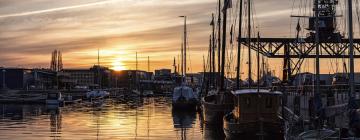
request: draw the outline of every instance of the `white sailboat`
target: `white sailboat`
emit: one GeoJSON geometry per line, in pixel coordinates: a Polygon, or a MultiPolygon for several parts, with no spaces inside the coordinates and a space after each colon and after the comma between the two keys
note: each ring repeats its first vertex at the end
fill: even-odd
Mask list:
{"type": "Polygon", "coordinates": [[[91,91],[89,91],[86,93],[86,97],[91,100],[95,99],[102,98],[106,97],[110,95],[110,93],[106,91],[101,88],[101,83],[102,79],[101,81],[100,67],[101,69],[100,64],[100,52],[98,48],[98,60],[97,71],[98,79],[99,89],[95,89],[91,91]]]}
{"type": "Polygon", "coordinates": [[[186,33],[187,35],[186,22],[186,16],[179,16],[184,18],[184,39],[183,44],[181,49],[182,55],[182,66],[183,64],[182,71],[182,81],[181,85],[174,88],[173,92],[172,103],[173,109],[196,109],[197,105],[198,105],[199,101],[197,93],[193,91],[193,89],[186,84],[186,56],[187,42],[187,38],[186,33]]]}

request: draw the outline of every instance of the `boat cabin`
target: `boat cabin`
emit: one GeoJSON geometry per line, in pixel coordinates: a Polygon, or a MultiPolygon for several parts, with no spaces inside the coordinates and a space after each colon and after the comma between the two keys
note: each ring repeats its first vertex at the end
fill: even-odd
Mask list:
{"type": "Polygon", "coordinates": [[[281,97],[282,93],[280,92],[260,89],[259,91],[256,89],[248,89],[244,90],[238,90],[232,93],[235,95],[235,106],[234,111],[233,109],[235,119],[238,119],[238,121],[245,122],[251,122],[258,121],[259,118],[262,118],[264,122],[272,122],[278,119],[278,112],[281,102],[281,97]]]}

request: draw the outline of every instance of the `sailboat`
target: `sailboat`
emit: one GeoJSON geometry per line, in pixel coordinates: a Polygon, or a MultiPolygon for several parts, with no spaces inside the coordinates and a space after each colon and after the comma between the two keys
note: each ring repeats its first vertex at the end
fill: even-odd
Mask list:
{"type": "Polygon", "coordinates": [[[137,51],[136,54],[136,63],[135,78],[135,88],[130,91],[134,94],[131,95],[137,96],[141,96],[142,93],[141,92],[139,88],[139,84],[138,71],[138,60],[137,51]]]}
{"type": "Polygon", "coordinates": [[[187,69],[186,65],[186,61],[187,37],[186,20],[186,16],[180,16],[184,18],[184,39],[181,51],[183,52],[182,55],[182,66],[183,64],[182,71],[183,75],[182,76],[182,81],[181,85],[174,88],[172,95],[172,105],[173,109],[186,109],[195,110],[199,102],[197,93],[193,91],[193,89],[187,85],[186,78],[186,69],[187,69]]]}
{"type": "Polygon", "coordinates": [[[102,84],[101,81],[102,81],[101,77],[100,68],[101,68],[100,63],[100,51],[98,48],[98,63],[97,67],[98,83],[99,85],[98,89],[95,89],[86,93],[86,97],[90,100],[93,101],[95,99],[101,99],[110,95],[110,93],[106,91],[101,88],[102,87],[101,84],[102,84]]]}
{"type": "MultiPolygon", "coordinates": [[[[148,84],[146,90],[143,90],[142,92],[142,96],[146,97],[150,97],[155,95],[154,94],[153,90],[149,89],[150,88],[150,84],[149,86],[148,84]]],[[[148,55],[148,72],[150,72],[150,58],[148,55]]],[[[150,76],[148,80],[151,80],[151,78],[150,76]]]]}
{"type": "MultiPolygon", "coordinates": [[[[219,66],[219,68],[221,76],[220,77],[220,82],[217,82],[218,84],[219,89],[217,91],[213,90],[210,90],[205,97],[203,97],[201,101],[202,105],[202,111],[204,118],[204,122],[208,124],[212,124],[215,125],[217,124],[222,125],[223,120],[223,116],[228,113],[233,109],[233,97],[230,92],[226,91],[224,83],[225,79],[224,72],[225,62],[225,58],[226,36],[226,23],[227,9],[229,4],[229,0],[226,0],[224,4],[223,17],[224,17],[223,24],[223,32],[222,47],[221,54],[222,52],[221,65],[221,71],[219,66]]],[[[218,6],[219,12],[218,22],[219,26],[218,35],[219,35],[218,42],[218,46],[220,49],[220,22],[221,24],[220,17],[221,10],[220,3],[221,1],[219,0],[219,8],[218,6]]],[[[214,46],[214,17],[212,21],[213,29],[213,43],[212,43],[214,46]]],[[[218,57],[219,61],[220,59],[220,54],[218,57]]],[[[215,53],[210,53],[213,54],[215,53]]]]}

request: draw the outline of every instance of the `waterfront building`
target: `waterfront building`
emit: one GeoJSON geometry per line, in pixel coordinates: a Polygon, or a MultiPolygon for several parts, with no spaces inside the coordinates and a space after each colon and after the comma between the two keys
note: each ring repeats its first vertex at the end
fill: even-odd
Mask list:
{"type": "Polygon", "coordinates": [[[0,73],[1,71],[0,78],[0,85],[2,89],[23,89],[27,87],[27,83],[31,80],[32,76],[31,71],[30,69],[16,68],[0,68],[0,73]]]}
{"type": "Polygon", "coordinates": [[[65,87],[80,88],[89,88],[93,86],[95,86],[95,76],[94,72],[89,69],[65,69],[62,71],[58,73],[60,74],[58,74],[61,80],[60,81],[66,85],[68,85],[65,87]]]}

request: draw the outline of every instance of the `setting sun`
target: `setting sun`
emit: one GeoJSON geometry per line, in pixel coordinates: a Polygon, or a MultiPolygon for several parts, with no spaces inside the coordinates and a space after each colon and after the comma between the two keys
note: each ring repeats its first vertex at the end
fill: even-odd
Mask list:
{"type": "Polygon", "coordinates": [[[112,64],[112,68],[110,68],[116,71],[126,70],[126,69],[125,65],[121,62],[121,59],[119,59],[115,60],[112,64]]]}

